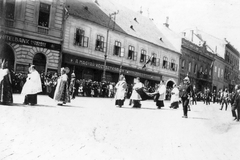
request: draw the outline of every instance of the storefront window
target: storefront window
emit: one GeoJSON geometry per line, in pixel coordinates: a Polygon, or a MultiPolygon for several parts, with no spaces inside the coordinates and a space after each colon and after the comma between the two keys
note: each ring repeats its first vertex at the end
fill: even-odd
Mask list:
{"type": "Polygon", "coordinates": [[[40,2],[39,16],[38,25],[44,27],[49,27],[50,9],[51,6],[49,4],[41,3],[40,2]]]}

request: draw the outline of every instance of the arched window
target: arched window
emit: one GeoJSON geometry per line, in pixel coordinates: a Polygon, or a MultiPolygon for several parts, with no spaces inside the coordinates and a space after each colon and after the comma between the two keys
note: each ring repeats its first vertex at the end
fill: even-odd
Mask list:
{"type": "Polygon", "coordinates": [[[37,66],[36,67],[36,70],[40,73],[45,73],[46,63],[46,56],[45,55],[41,53],[37,53],[37,55],[36,53],[33,59],[33,65],[37,66]]]}
{"type": "Polygon", "coordinates": [[[182,69],[186,68],[185,67],[185,60],[182,60],[182,69]]]}
{"type": "Polygon", "coordinates": [[[189,62],[188,70],[189,74],[191,72],[192,64],[193,63],[189,62]]]}
{"type": "Polygon", "coordinates": [[[196,75],[197,71],[197,64],[195,64],[194,68],[194,72],[196,75]]]}

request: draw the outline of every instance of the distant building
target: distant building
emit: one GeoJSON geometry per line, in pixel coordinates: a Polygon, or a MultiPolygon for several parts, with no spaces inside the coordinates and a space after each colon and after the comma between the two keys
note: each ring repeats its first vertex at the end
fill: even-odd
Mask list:
{"type": "Polygon", "coordinates": [[[23,72],[27,73],[29,64],[34,64],[39,72],[44,73],[48,71],[57,71],[59,66],[59,61],[61,48],[62,30],[63,8],[64,0],[57,0],[59,1],[52,0],[44,1],[36,0],[32,1],[28,0],[0,0],[0,58],[9,60],[10,64],[10,68],[14,71],[19,72],[23,72]]]}
{"type": "Polygon", "coordinates": [[[78,79],[90,79],[95,81],[99,81],[103,80],[117,82],[120,73],[124,74],[128,83],[133,83],[133,77],[140,77],[142,82],[148,80],[152,86],[156,83],[158,83],[161,79],[165,81],[169,87],[172,87],[173,83],[178,83],[179,58],[181,53],[176,50],[161,31],[155,26],[151,20],[118,4],[114,4],[109,0],[101,0],[95,1],[83,0],[79,1],[67,1],[67,8],[68,17],[65,22],[62,64],[62,66],[68,66],[73,73],[74,71],[78,79]],[[106,61],[106,72],[104,77],[104,64],[106,61]]]}
{"type": "MultiPolygon", "coordinates": [[[[239,83],[239,53],[228,41],[217,38],[204,32],[197,29],[195,30],[190,30],[187,32],[185,32],[185,38],[187,39],[196,45],[202,46],[206,48],[204,53],[206,54],[204,55],[210,55],[207,57],[212,57],[208,60],[212,59],[211,67],[212,85],[211,90],[218,90],[227,88],[230,92],[233,91],[234,85],[239,83]]],[[[203,65],[207,65],[209,66],[210,61],[204,60],[203,61],[203,65]]],[[[201,68],[199,72],[202,72],[201,68]]],[[[210,75],[210,69],[209,71],[209,77],[210,75]]],[[[206,69],[209,68],[208,66],[206,69]]]]}

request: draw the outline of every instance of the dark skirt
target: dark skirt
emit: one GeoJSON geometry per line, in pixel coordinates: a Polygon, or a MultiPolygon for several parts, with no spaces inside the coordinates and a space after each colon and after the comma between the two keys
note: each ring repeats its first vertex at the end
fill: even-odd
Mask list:
{"type": "Polygon", "coordinates": [[[32,95],[28,94],[30,95],[26,95],[24,100],[24,104],[28,104],[33,105],[37,104],[37,94],[30,94],[32,95]]]}
{"type": "Polygon", "coordinates": [[[133,108],[141,108],[141,105],[140,100],[133,100],[133,108]]]}
{"type": "Polygon", "coordinates": [[[115,103],[115,105],[121,106],[120,107],[124,105],[124,100],[116,100],[115,103]]]}
{"type": "Polygon", "coordinates": [[[161,100],[157,100],[156,105],[159,109],[162,107],[164,107],[164,102],[161,100]]]}
{"type": "Polygon", "coordinates": [[[171,103],[171,108],[176,109],[179,107],[179,102],[175,102],[171,103]]]}

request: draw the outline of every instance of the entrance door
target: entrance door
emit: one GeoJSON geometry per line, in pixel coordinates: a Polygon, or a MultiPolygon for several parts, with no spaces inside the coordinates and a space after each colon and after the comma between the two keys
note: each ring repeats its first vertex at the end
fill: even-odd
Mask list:
{"type": "Polygon", "coordinates": [[[0,43],[0,56],[1,62],[4,58],[7,62],[8,60],[8,67],[10,70],[14,70],[14,66],[15,58],[13,49],[7,44],[5,43],[0,43]]]}
{"type": "Polygon", "coordinates": [[[33,59],[33,65],[37,66],[36,67],[36,70],[40,73],[45,73],[46,63],[46,56],[45,55],[41,53],[37,53],[37,55],[36,53],[33,59]]]}

